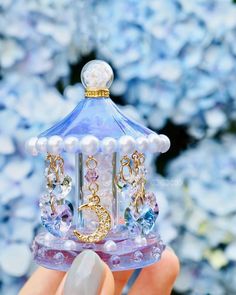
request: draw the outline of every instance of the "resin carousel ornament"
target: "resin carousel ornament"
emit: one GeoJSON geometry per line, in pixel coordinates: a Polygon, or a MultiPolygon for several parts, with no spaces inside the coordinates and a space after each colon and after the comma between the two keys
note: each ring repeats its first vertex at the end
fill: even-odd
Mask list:
{"type": "Polygon", "coordinates": [[[146,190],[147,176],[145,164],[145,155],[152,153],[164,153],[170,148],[170,142],[167,136],[158,134],[126,117],[121,112],[109,97],[109,89],[113,80],[113,71],[105,61],[95,60],[85,64],[81,74],[81,79],[85,89],[85,97],[69,115],[49,129],[38,136],[29,139],[26,145],[27,150],[33,155],[45,154],[45,193],[40,199],[40,207],[42,223],[46,230],[39,233],[36,237],[33,244],[33,254],[37,263],[48,268],[66,271],[70,266],[74,258],[83,250],[89,248],[94,250],[114,271],[139,268],[152,264],[160,259],[164,246],[157,229],[156,221],[159,211],[157,199],[154,193],[146,190]],[[75,184],[72,179],[66,172],[66,162],[63,157],[67,152],[75,155],[75,184]]]}

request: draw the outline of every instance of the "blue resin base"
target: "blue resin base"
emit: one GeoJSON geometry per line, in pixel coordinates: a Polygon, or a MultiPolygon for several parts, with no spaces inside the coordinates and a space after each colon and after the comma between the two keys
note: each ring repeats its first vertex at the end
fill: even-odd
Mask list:
{"type": "Polygon", "coordinates": [[[55,237],[50,234],[45,232],[41,232],[36,237],[33,243],[32,250],[36,263],[47,268],[62,271],[67,271],[75,258],[79,253],[86,249],[91,249],[97,253],[105,263],[109,266],[112,271],[118,271],[142,268],[150,265],[160,260],[163,251],[165,247],[159,235],[152,233],[145,237],[138,236],[134,237],[129,237],[124,233],[122,238],[119,232],[119,237],[115,232],[111,232],[102,242],[91,244],[82,243],[75,239],[72,233],[64,239],[55,237]]]}

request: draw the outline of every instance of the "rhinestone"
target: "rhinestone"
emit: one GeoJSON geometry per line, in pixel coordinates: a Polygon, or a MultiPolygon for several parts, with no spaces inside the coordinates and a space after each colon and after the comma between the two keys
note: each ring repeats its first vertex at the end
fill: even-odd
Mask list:
{"type": "Polygon", "coordinates": [[[136,251],[135,253],[134,251],[133,257],[135,262],[141,262],[143,259],[143,253],[140,251],[136,251]]]}
{"type": "Polygon", "coordinates": [[[54,261],[55,259],[55,264],[62,264],[62,263],[64,260],[64,256],[62,252],[60,252],[56,253],[53,257],[54,261]]]}
{"type": "Polygon", "coordinates": [[[155,245],[152,249],[152,256],[156,259],[160,259],[161,254],[161,250],[156,246],[155,245]]]}
{"type": "Polygon", "coordinates": [[[111,262],[114,267],[118,267],[120,263],[120,257],[116,255],[113,255],[110,260],[111,260],[111,262]]]}
{"type": "Polygon", "coordinates": [[[38,248],[37,254],[43,258],[44,257],[45,257],[46,250],[44,249],[46,248],[40,248],[39,250],[38,248]]]}

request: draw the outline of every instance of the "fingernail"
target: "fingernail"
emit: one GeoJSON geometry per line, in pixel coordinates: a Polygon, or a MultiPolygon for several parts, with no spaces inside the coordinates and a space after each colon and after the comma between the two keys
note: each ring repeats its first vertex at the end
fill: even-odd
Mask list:
{"type": "Polygon", "coordinates": [[[65,283],[64,291],[64,295],[97,295],[103,280],[104,271],[104,267],[103,263],[98,255],[94,252],[90,250],[85,250],[76,257],[71,266],[68,272],[67,277],[65,283]]]}

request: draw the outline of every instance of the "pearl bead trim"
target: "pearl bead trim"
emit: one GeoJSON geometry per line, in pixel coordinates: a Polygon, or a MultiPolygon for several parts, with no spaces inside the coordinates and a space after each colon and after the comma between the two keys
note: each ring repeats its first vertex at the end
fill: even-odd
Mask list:
{"type": "Polygon", "coordinates": [[[94,136],[90,135],[85,136],[81,139],[71,136],[65,138],[55,135],[48,138],[44,137],[39,138],[35,137],[30,138],[26,143],[26,148],[27,152],[34,156],[38,155],[40,153],[44,154],[48,152],[50,153],[57,154],[62,152],[75,153],[81,152],[87,155],[92,155],[98,152],[105,154],[109,154],[115,152],[119,152],[123,154],[129,154],[136,150],[143,152],[152,153],[164,153],[168,151],[170,147],[170,141],[167,136],[162,134],[158,135],[153,133],[145,137],[134,138],[130,136],[126,135],[123,136],[118,139],[115,139],[111,137],[107,137],[102,140],[100,140],[94,136]]]}

